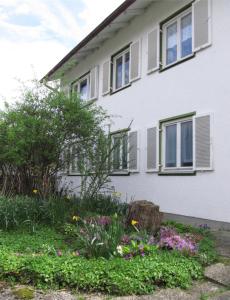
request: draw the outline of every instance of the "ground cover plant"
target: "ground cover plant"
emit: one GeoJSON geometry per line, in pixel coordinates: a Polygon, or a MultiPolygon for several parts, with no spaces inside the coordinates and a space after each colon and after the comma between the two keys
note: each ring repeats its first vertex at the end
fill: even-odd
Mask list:
{"type": "Polygon", "coordinates": [[[111,215],[87,214],[80,214],[76,211],[70,214],[61,225],[58,221],[56,226],[47,226],[40,224],[32,231],[27,227],[18,227],[18,229],[0,231],[0,279],[27,284],[31,284],[40,288],[57,288],[68,287],[89,292],[100,292],[119,295],[146,294],[153,292],[156,287],[176,287],[187,288],[193,280],[202,278],[203,266],[212,262],[216,258],[211,237],[207,228],[195,228],[171,222],[163,224],[159,232],[152,234],[139,229],[137,220],[133,220],[128,228],[124,226],[123,216],[111,211],[111,215]]]}

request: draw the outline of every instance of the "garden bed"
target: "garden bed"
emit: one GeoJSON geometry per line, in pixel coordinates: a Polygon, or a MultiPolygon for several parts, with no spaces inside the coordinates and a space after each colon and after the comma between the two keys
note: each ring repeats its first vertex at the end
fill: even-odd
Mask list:
{"type": "MultiPolygon", "coordinates": [[[[128,229],[122,237],[118,245],[116,239],[122,234],[118,228],[119,233],[116,237],[117,232],[108,220],[104,218],[101,224],[93,219],[82,222],[77,218],[73,218],[74,224],[68,224],[56,230],[50,228],[42,227],[33,233],[26,231],[12,231],[8,232],[2,231],[0,235],[0,279],[26,284],[30,284],[40,288],[60,288],[67,287],[89,292],[99,292],[116,295],[145,294],[153,292],[156,287],[175,287],[188,288],[194,279],[201,279],[203,275],[203,266],[213,262],[216,258],[212,238],[206,228],[197,229],[192,227],[174,223],[166,223],[155,236],[135,230],[135,224],[128,229]],[[104,231],[104,243],[108,243],[107,247],[100,245],[100,235],[104,231]],[[90,236],[98,231],[97,239],[93,241],[90,236]],[[78,232],[90,239],[79,239],[78,232]],[[105,247],[102,252],[93,248],[105,247]],[[101,226],[102,231],[97,230],[101,226]],[[89,228],[93,231],[88,232],[89,228]]],[[[118,220],[116,219],[116,229],[118,220]]]]}

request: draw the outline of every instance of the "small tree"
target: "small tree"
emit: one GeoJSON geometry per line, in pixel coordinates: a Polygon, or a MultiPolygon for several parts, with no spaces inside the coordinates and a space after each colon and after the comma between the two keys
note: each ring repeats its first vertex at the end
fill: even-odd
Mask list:
{"type": "Polygon", "coordinates": [[[58,173],[65,168],[69,168],[70,164],[73,164],[77,156],[77,164],[84,177],[82,188],[82,196],[93,196],[108,180],[110,168],[109,164],[110,150],[111,152],[109,136],[104,130],[103,124],[108,123],[108,116],[101,108],[92,103],[86,103],[80,100],[78,96],[74,94],[69,97],[57,90],[50,91],[36,83],[35,89],[27,89],[23,92],[21,101],[12,106],[7,105],[5,111],[0,112],[0,161],[1,179],[0,186],[2,194],[23,194],[30,195],[35,188],[44,197],[53,192],[56,187],[57,177],[58,173]],[[86,162],[88,167],[85,167],[86,162]]]}

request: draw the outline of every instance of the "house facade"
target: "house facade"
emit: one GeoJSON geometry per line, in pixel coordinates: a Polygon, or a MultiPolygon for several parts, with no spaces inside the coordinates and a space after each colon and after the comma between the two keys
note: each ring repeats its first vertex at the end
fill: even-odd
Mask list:
{"type": "MultiPolygon", "coordinates": [[[[113,142],[120,146],[113,152],[113,171],[110,182],[125,201],[145,199],[152,201],[160,206],[161,211],[174,215],[185,216],[230,223],[230,188],[228,172],[230,165],[230,143],[228,137],[228,129],[230,125],[230,61],[229,57],[230,35],[230,0],[177,0],[173,1],[137,0],[126,0],[43,78],[47,81],[61,79],[63,89],[67,92],[76,90],[84,101],[94,100],[114,117],[110,130],[112,134],[113,142]]],[[[65,175],[65,180],[77,186],[81,177],[71,169],[65,175]]]]}

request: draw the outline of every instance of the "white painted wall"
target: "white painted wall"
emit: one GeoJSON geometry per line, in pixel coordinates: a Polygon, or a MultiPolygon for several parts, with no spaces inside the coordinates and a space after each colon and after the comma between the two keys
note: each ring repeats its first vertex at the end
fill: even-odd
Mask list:
{"type": "MultiPolygon", "coordinates": [[[[230,222],[230,141],[229,137],[230,117],[230,0],[212,0],[212,46],[197,53],[196,57],[161,73],[157,72],[147,76],[147,33],[161,21],[191,1],[182,0],[180,1],[165,1],[153,3],[144,14],[133,20],[129,26],[122,30],[93,54],[66,75],[66,80],[70,82],[82,75],[95,65],[100,65],[99,95],[98,104],[104,107],[111,114],[116,115],[114,129],[126,128],[133,119],[133,128],[140,130],[141,141],[140,158],[140,173],[131,175],[127,177],[112,177],[112,183],[121,194],[124,199],[143,199],[150,200],[159,205],[162,211],[172,213],[221,221],[230,222]],[[146,173],[146,128],[155,124],[162,119],[186,113],[195,111],[199,114],[213,112],[214,116],[214,130],[213,134],[214,152],[214,171],[208,172],[198,172],[196,176],[160,176],[146,173]],[[102,96],[102,63],[128,43],[142,37],[142,78],[132,84],[132,86],[113,95],[102,96]]],[[[76,184],[80,177],[68,177],[64,179],[76,184]]]]}

